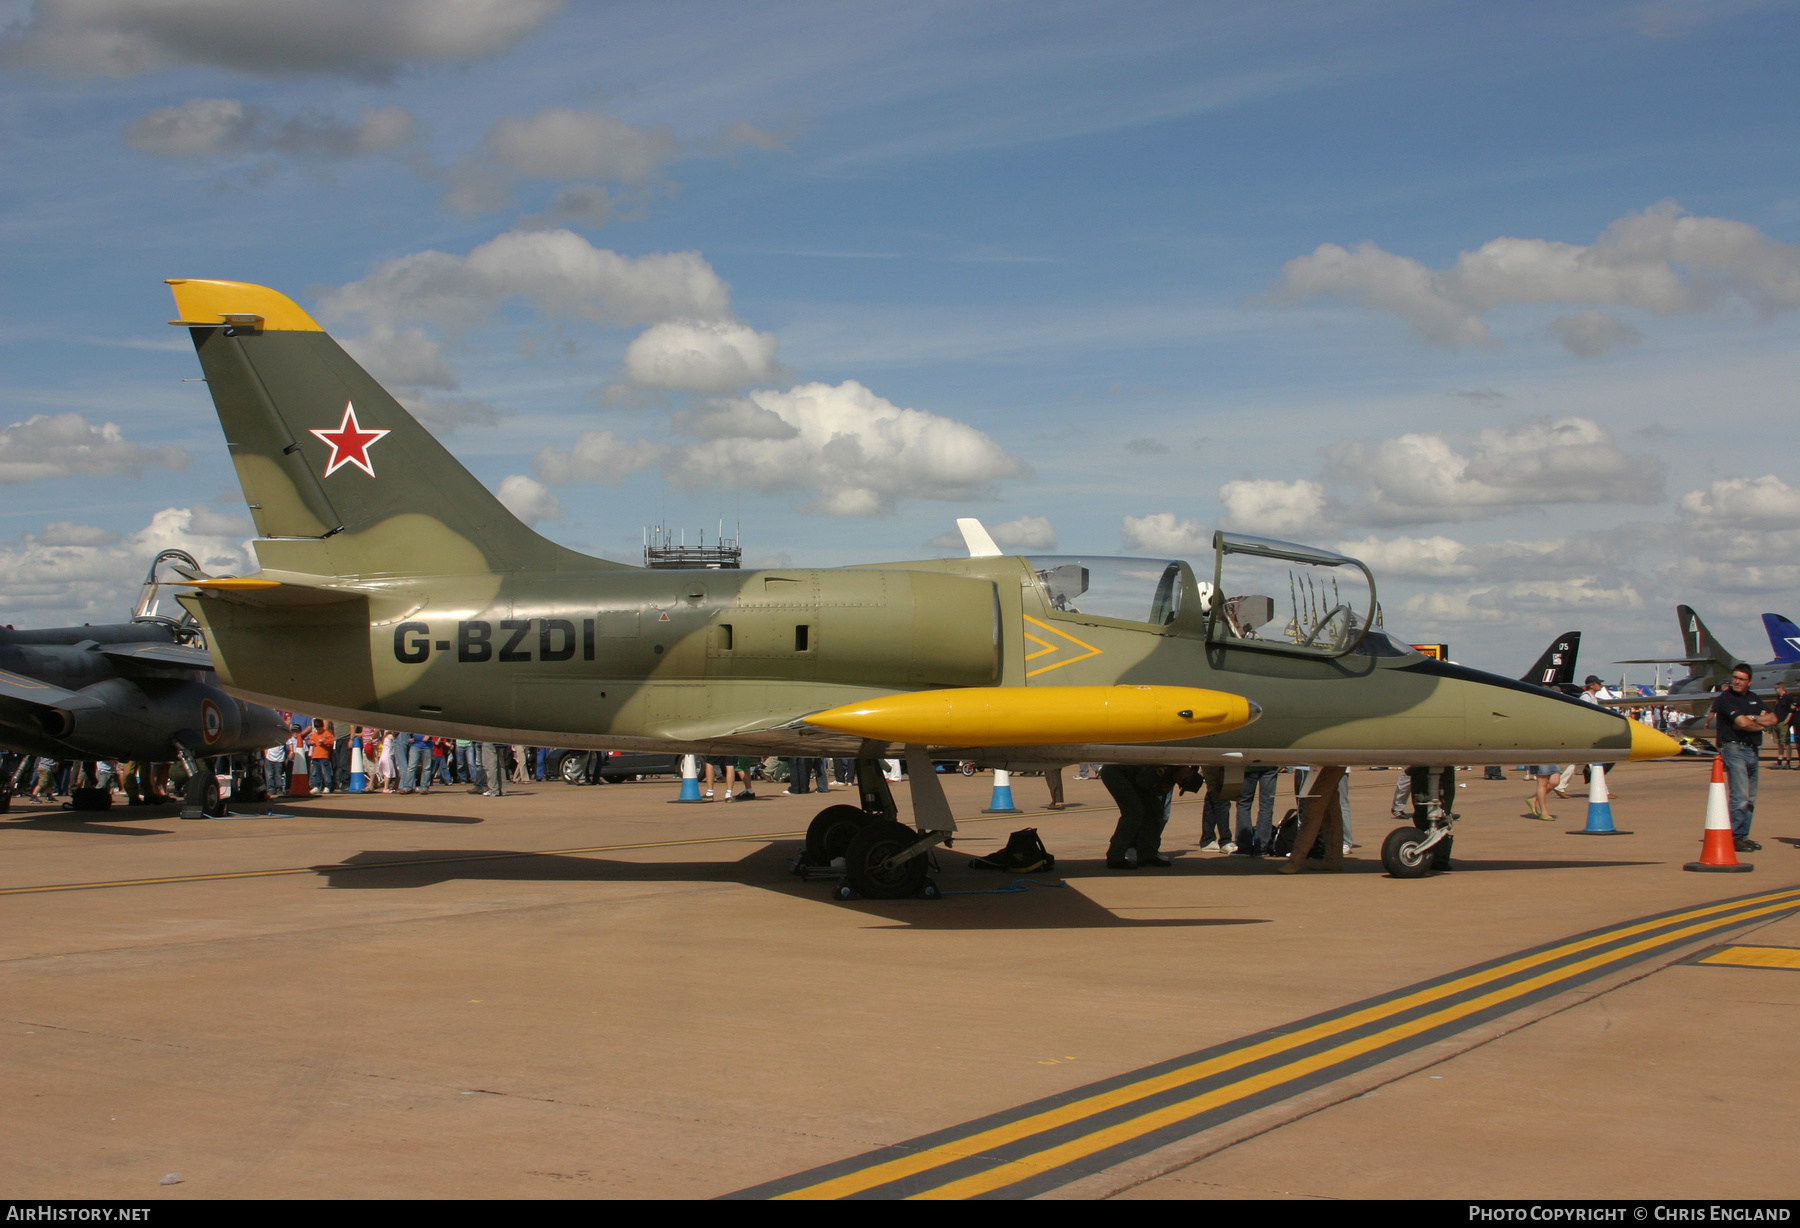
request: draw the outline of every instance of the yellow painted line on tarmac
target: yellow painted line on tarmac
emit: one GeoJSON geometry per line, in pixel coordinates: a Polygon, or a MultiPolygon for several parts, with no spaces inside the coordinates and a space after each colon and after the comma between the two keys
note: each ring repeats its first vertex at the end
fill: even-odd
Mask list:
{"type": "MultiPolygon", "coordinates": [[[[988,1192],[1096,1153],[1209,1110],[1447,1024],[1610,963],[1620,962],[1634,954],[1710,930],[1713,923],[1702,921],[1675,931],[1661,933],[1571,964],[1407,1022],[1138,1117],[961,1180],[910,1196],[914,1199],[962,1199],[988,1192]]],[[[1732,920],[1745,920],[1793,908],[1792,900],[1743,913],[1732,920]]]]}
{"type": "Polygon", "coordinates": [[[1693,962],[1707,965],[1800,970],[1800,949],[1785,947],[1753,946],[1738,945],[1726,947],[1693,962]]]}
{"type": "Polygon", "coordinates": [[[779,1199],[831,1199],[847,1197],[954,1162],[977,1158],[987,1151],[1338,1035],[1586,950],[1638,934],[1658,931],[1637,942],[1453,1005],[1442,1010],[1094,1132],[1037,1153],[911,1196],[915,1198],[965,1198],[1000,1188],[1372,1050],[1523,995],[1591,969],[1717,926],[1719,914],[1731,913],[1731,923],[1793,909],[1800,900],[1800,889],[1790,889],[1704,906],[1602,931],[1314,1025],[919,1151],[774,1196],[779,1199]],[[1671,933],[1666,926],[1690,923],[1671,933]]]}

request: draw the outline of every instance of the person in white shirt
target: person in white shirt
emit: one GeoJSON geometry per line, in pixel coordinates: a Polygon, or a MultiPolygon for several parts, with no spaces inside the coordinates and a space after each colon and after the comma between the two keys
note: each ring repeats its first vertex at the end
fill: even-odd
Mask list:
{"type": "MultiPolygon", "coordinates": [[[[1597,704],[1603,699],[1617,698],[1616,694],[1608,689],[1597,675],[1590,674],[1584,681],[1584,690],[1580,698],[1585,702],[1597,704]]],[[[1557,795],[1565,799],[1569,796],[1567,789],[1573,774],[1580,765],[1571,763],[1564,766],[1555,788],[1557,795]]]]}

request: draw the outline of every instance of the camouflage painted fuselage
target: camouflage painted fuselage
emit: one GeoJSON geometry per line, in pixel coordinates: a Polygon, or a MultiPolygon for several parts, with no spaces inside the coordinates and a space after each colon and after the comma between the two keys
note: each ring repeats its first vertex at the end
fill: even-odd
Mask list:
{"type": "Polygon", "coordinates": [[[577,747],[684,748],[745,753],[850,754],[860,743],[806,723],[807,715],[870,696],[933,688],[1157,684],[1227,691],[1261,706],[1261,719],[1231,732],[1179,743],[992,745],[969,757],[988,762],[1451,763],[1630,758],[1642,726],[1532,686],[1400,653],[1380,634],[1340,658],[1208,638],[1207,611],[1185,563],[1178,616],[1164,626],[1053,610],[1026,559],[998,557],[830,569],[664,571],[633,568],[568,551],[526,528],[295,304],[275,292],[238,282],[173,282],[260,536],[257,586],[221,580],[182,600],[202,620],[222,681],[243,696],[345,719],[466,737],[577,747]]]}

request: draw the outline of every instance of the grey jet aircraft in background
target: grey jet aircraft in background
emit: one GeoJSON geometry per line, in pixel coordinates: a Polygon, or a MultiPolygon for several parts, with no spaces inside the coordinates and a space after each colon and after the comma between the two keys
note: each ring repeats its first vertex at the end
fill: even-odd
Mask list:
{"type": "MultiPolygon", "coordinates": [[[[288,728],[274,709],[240,700],[220,689],[197,622],[183,610],[178,618],[158,614],[158,568],[166,562],[176,568],[177,583],[207,578],[192,557],[180,551],[165,551],[154,560],[133,620],[127,623],[28,630],[0,629],[0,748],[59,760],[165,762],[181,758],[190,773],[189,804],[214,814],[219,810],[217,777],[200,766],[199,759],[260,750],[285,740],[288,728]]],[[[78,791],[73,809],[102,809],[110,804],[110,791],[92,788],[78,791]]]]}

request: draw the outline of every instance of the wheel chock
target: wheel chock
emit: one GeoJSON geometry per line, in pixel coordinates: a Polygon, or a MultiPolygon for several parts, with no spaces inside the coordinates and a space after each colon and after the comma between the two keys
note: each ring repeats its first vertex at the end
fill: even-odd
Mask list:
{"type": "Polygon", "coordinates": [[[924,884],[919,894],[919,898],[930,900],[935,900],[941,898],[942,893],[937,884],[929,881],[924,884]]]}

